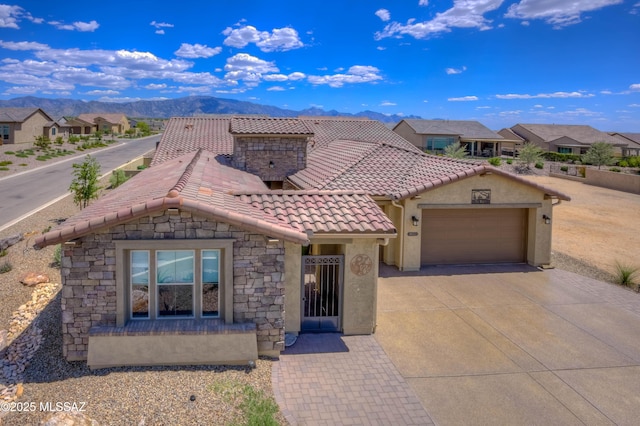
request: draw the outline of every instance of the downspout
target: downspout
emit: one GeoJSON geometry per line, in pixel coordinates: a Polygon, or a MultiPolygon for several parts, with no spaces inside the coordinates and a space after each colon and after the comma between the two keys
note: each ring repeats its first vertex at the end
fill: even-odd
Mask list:
{"type": "Polygon", "coordinates": [[[404,212],[404,206],[399,204],[394,200],[392,200],[391,204],[401,210],[400,233],[402,237],[400,240],[400,251],[399,255],[400,259],[400,265],[399,269],[401,272],[404,268],[404,212]]]}

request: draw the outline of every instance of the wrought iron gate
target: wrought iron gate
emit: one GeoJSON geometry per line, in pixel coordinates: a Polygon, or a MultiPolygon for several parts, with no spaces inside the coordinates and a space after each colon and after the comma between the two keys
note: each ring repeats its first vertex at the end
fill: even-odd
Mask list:
{"type": "Polygon", "coordinates": [[[301,327],[302,331],[339,331],[340,327],[341,297],[341,291],[343,283],[343,265],[344,255],[314,255],[312,256],[302,256],[302,286],[301,327]]]}

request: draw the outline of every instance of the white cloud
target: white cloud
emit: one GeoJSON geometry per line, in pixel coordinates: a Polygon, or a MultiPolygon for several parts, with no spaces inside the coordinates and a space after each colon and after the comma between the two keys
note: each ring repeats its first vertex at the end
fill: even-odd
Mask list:
{"type": "Polygon", "coordinates": [[[226,72],[224,80],[236,82],[242,80],[247,84],[254,86],[261,80],[265,74],[276,73],[280,70],[275,66],[273,62],[269,62],[250,55],[245,53],[239,53],[227,59],[227,63],[224,68],[226,72]]]}
{"type": "Polygon", "coordinates": [[[631,84],[629,87],[630,90],[635,91],[640,91],[640,83],[636,83],[638,84],[631,84]]]}
{"type": "Polygon", "coordinates": [[[393,102],[388,101],[384,101],[380,103],[380,106],[397,106],[397,104],[393,102]]]}
{"type": "Polygon", "coordinates": [[[526,99],[549,98],[589,98],[595,96],[592,94],[576,91],[572,92],[565,92],[543,93],[538,94],[534,95],[528,94],[498,94],[494,96],[499,99],[526,99]]]}
{"type": "Polygon", "coordinates": [[[8,28],[19,29],[18,23],[22,14],[24,9],[18,6],[13,5],[0,4],[0,28],[8,28]]]}
{"type": "Polygon", "coordinates": [[[465,71],[466,71],[467,67],[465,66],[461,67],[463,68],[457,68],[459,69],[453,68],[447,68],[446,67],[445,72],[450,75],[456,74],[460,74],[465,71]]]}
{"type": "Polygon", "coordinates": [[[164,84],[160,84],[152,83],[144,86],[145,89],[154,90],[166,89],[167,87],[167,85],[163,83],[164,84]]]}
{"type": "Polygon", "coordinates": [[[448,101],[456,101],[456,102],[460,101],[464,102],[469,101],[477,101],[480,99],[476,96],[466,96],[462,97],[456,97],[448,98],[448,101]]]}
{"type": "Polygon", "coordinates": [[[325,84],[331,87],[336,88],[342,87],[345,84],[368,83],[382,80],[382,78],[379,74],[379,69],[372,66],[353,66],[345,73],[340,73],[331,75],[317,76],[309,76],[308,81],[315,85],[321,85],[325,84]]]}
{"type": "Polygon", "coordinates": [[[622,3],[624,0],[592,0],[570,1],[538,0],[521,0],[519,3],[513,4],[509,7],[505,17],[509,18],[524,19],[541,19],[557,28],[559,28],[581,22],[581,15],[586,12],[597,10],[605,7],[622,3]]]}
{"type": "Polygon", "coordinates": [[[97,96],[101,96],[116,95],[120,94],[120,92],[113,90],[94,90],[90,91],[83,93],[87,95],[97,96]]]}
{"type": "Polygon", "coordinates": [[[286,51],[300,48],[304,46],[300,39],[297,31],[290,27],[280,28],[273,29],[271,33],[267,31],[260,31],[252,26],[244,26],[239,28],[233,29],[229,27],[224,30],[222,34],[227,36],[223,42],[225,45],[238,48],[242,48],[246,46],[250,43],[254,43],[262,52],[286,51]]]}
{"type": "Polygon", "coordinates": [[[62,71],[52,73],[52,77],[59,81],[71,84],[76,84],[84,86],[92,86],[105,87],[113,89],[123,89],[131,86],[131,82],[123,77],[100,72],[96,72],[83,68],[73,68],[69,67],[62,71]]]}
{"type": "Polygon", "coordinates": [[[19,51],[40,50],[44,50],[49,49],[49,46],[45,44],[34,42],[18,42],[6,41],[0,40],[0,47],[10,50],[19,51]]]}
{"type": "Polygon", "coordinates": [[[304,73],[300,72],[293,72],[288,75],[288,79],[291,81],[296,81],[304,79],[306,76],[304,73]]]}
{"type": "MultiPolygon", "coordinates": [[[[163,28],[173,28],[174,26],[173,24],[162,22],[156,22],[155,20],[150,23],[151,27],[152,26],[159,30],[160,30],[163,28]]],[[[162,30],[162,34],[164,34],[164,30],[162,30]]],[[[158,31],[155,32],[158,33],[158,31]]]]}
{"type": "Polygon", "coordinates": [[[375,15],[379,17],[383,22],[386,22],[390,20],[390,12],[386,9],[380,9],[375,12],[375,15]]]}
{"type": "Polygon", "coordinates": [[[267,91],[285,91],[286,89],[280,86],[274,86],[267,88],[267,91]]]}
{"type": "Polygon", "coordinates": [[[214,48],[199,44],[194,44],[182,43],[180,47],[174,54],[179,57],[188,58],[208,58],[216,55],[220,53],[222,49],[221,47],[216,47],[214,48]]]}
{"type": "Polygon", "coordinates": [[[428,0],[419,0],[419,6],[427,6],[429,4],[428,0]]]}
{"type": "Polygon", "coordinates": [[[413,19],[408,20],[404,25],[397,22],[393,22],[385,26],[383,30],[374,34],[377,40],[388,37],[400,37],[403,35],[409,35],[417,39],[423,39],[435,34],[445,32],[450,32],[452,28],[477,28],[481,30],[488,30],[492,21],[485,18],[484,14],[499,8],[504,0],[454,0],[453,7],[443,12],[437,14],[431,21],[417,22],[413,19]]]}
{"type": "Polygon", "coordinates": [[[288,76],[287,76],[283,74],[268,74],[270,75],[266,75],[262,78],[266,81],[268,81],[272,82],[276,81],[280,82],[288,80],[288,76]]]}
{"type": "Polygon", "coordinates": [[[610,95],[614,93],[613,92],[609,90],[604,90],[600,91],[600,94],[606,95],[610,95]]]}
{"type": "Polygon", "coordinates": [[[543,108],[543,105],[537,104],[532,107],[536,108],[543,108]]]}
{"type": "Polygon", "coordinates": [[[158,29],[160,30],[156,30],[155,33],[156,34],[160,35],[164,35],[165,33],[166,32],[162,29],[158,29]]]}
{"type": "Polygon", "coordinates": [[[640,108],[640,104],[637,104],[633,103],[635,104],[630,104],[627,106],[634,108],[640,108]]]}
{"type": "Polygon", "coordinates": [[[82,32],[94,32],[100,26],[97,21],[93,20],[88,22],[77,21],[71,24],[65,24],[60,21],[49,21],[48,23],[56,27],[57,29],[64,30],[74,31],[75,30],[82,32]]]}

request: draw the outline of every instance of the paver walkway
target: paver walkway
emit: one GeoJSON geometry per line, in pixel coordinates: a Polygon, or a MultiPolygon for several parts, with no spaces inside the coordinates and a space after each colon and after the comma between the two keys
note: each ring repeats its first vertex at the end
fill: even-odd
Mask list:
{"type": "Polygon", "coordinates": [[[343,336],[339,334],[301,334],[297,342],[283,353],[273,369],[272,378],[276,399],[288,421],[293,425],[428,425],[433,423],[416,396],[391,362],[373,336],[343,336]]]}

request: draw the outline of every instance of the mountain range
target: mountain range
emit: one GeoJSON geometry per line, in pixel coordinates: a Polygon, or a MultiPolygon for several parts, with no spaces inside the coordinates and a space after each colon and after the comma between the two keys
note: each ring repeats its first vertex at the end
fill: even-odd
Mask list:
{"type": "Polygon", "coordinates": [[[205,96],[194,96],[163,100],[144,100],[118,103],[94,101],[86,101],[60,98],[54,99],[27,96],[6,100],[0,100],[0,107],[35,107],[40,108],[55,119],[65,116],[75,116],[85,113],[122,113],[131,118],[167,118],[177,116],[189,116],[213,114],[247,114],[266,115],[274,117],[319,116],[341,116],[364,117],[387,123],[396,123],[406,118],[422,118],[417,116],[388,115],[368,110],[354,114],[340,112],[333,110],[328,111],[315,107],[297,111],[243,101],[205,96]]]}

